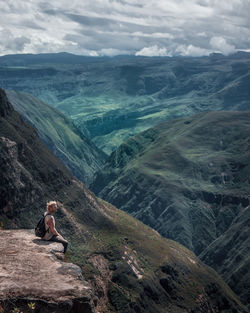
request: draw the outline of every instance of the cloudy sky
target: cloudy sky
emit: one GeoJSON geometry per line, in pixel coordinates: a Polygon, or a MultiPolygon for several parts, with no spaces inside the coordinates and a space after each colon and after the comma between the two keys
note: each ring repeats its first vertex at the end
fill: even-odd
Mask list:
{"type": "Polygon", "coordinates": [[[212,52],[220,52],[227,55],[240,50],[250,51],[250,0],[122,0],[27,0],[0,0],[0,55],[16,53],[36,53],[59,52],[64,51],[79,54],[96,56],[103,55],[131,54],[152,56],[157,55],[163,56],[184,55],[196,56],[207,55],[212,52]]]}

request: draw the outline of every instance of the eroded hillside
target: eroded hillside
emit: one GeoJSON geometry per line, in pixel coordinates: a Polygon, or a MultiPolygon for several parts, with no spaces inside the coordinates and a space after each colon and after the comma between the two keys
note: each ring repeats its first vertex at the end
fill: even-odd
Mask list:
{"type": "Polygon", "coordinates": [[[221,263],[225,265],[221,267],[214,258],[207,262],[216,268],[234,289],[238,283],[242,286],[236,289],[247,304],[248,299],[245,293],[249,288],[249,283],[241,284],[241,280],[249,276],[247,269],[249,265],[249,244],[245,237],[234,235],[243,230],[237,221],[239,216],[245,216],[244,232],[248,232],[246,210],[249,205],[250,145],[250,112],[228,112],[227,111],[201,113],[192,117],[176,119],[161,124],[129,139],[112,153],[105,166],[96,176],[91,189],[102,198],[154,228],[164,236],[178,241],[192,250],[198,255],[212,243],[216,240],[216,252],[211,248],[210,254],[219,254],[221,263]],[[227,238],[227,230],[231,233],[231,244],[219,243],[218,238],[227,238]],[[240,256],[231,264],[231,252],[237,250],[240,256]],[[242,263],[245,269],[236,274],[242,263]],[[229,272],[225,263],[232,265],[229,272]],[[235,227],[238,232],[232,232],[235,227]]]}
{"type": "Polygon", "coordinates": [[[86,184],[90,182],[95,172],[102,167],[107,156],[99,149],[85,136],[75,126],[70,119],[69,119],[59,111],[50,106],[29,94],[21,92],[7,91],[7,94],[13,106],[22,116],[30,124],[37,130],[40,138],[46,145],[70,170],[76,177],[86,184]]]}

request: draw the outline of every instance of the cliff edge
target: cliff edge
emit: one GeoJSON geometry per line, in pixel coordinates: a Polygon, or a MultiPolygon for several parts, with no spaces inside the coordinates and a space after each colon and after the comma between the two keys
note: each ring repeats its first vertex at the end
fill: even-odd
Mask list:
{"type": "Polygon", "coordinates": [[[56,253],[62,250],[61,244],[43,241],[35,237],[32,230],[1,230],[0,235],[0,312],[11,312],[18,309],[24,313],[30,310],[29,305],[34,307],[34,312],[46,312],[75,313],[79,312],[94,313],[91,297],[91,290],[87,282],[83,279],[80,267],[71,263],[62,262],[57,258],[56,253]]]}

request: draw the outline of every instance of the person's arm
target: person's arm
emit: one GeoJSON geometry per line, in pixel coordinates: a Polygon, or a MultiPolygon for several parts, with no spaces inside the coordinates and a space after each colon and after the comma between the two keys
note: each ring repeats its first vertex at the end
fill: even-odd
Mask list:
{"type": "Polygon", "coordinates": [[[48,220],[47,224],[50,229],[50,230],[53,235],[60,236],[60,235],[57,231],[55,227],[55,221],[53,217],[52,217],[48,220]]]}

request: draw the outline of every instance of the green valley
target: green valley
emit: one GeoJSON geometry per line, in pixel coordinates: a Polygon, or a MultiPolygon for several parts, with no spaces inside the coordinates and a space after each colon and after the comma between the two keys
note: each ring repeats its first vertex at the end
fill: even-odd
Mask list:
{"type": "Polygon", "coordinates": [[[90,182],[95,172],[102,167],[107,156],[91,142],[87,137],[82,134],[70,120],[59,111],[34,97],[26,93],[21,92],[7,91],[8,96],[15,109],[21,114],[26,121],[36,128],[41,139],[47,146],[71,171],[77,178],[87,184],[90,182]]]}
{"type": "Polygon", "coordinates": [[[198,58],[190,57],[156,57],[152,58],[123,56],[111,58],[99,57],[87,57],[75,56],[67,53],[38,55],[17,55],[0,57],[0,74],[1,86],[6,89],[27,92],[45,102],[54,106],[72,119],[77,127],[108,155],[129,137],[166,120],[182,116],[188,116],[202,111],[219,110],[248,110],[250,106],[249,100],[250,66],[250,53],[239,52],[228,57],[218,54],[198,58]]]}

